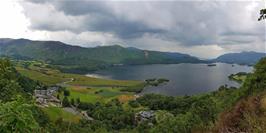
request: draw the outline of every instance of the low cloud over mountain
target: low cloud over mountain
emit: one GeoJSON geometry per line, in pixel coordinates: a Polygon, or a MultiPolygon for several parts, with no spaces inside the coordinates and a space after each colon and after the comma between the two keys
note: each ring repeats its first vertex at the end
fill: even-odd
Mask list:
{"type": "Polygon", "coordinates": [[[231,52],[239,52],[247,49],[262,52],[265,50],[264,44],[265,40],[265,22],[258,22],[259,11],[264,5],[263,1],[186,1],[182,0],[165,2],[161,1],[140,1],[136,2],[130,1],[124,2],[104,1],[94,2],[85,0],[73,1],[69,0],[61,1],[43,0],[45,1],[27,0],[18,2],[23,9],[22,12],[30,23],[28,26],[29,30],[45,32],[45,37],[36,39],[53,40],[57,40],[87,47],[99,45],[110,45],[117,44],[154,50],[171,51],[180,51],[206,58],[217,56],[224,53],[231,52]]]}

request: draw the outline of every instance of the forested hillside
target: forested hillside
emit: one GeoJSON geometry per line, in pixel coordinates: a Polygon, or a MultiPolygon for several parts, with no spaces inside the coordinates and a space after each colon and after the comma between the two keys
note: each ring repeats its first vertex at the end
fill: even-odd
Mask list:
{"type": "Polygon", "coordinates": [[[0,92],[1,90],[0,97],[0,132],[6,133],[13,132],[29,132],[40,131],[47,125],[48,121],[43,115],[42,111],[36,107],[33,101],[32,96],[33,90],[38,86],[42,86],[41,84],[31,80],[17,73],[15,69],[12,65],[10,61],[5,59],[0,59],[0,92]]]}
{"type": "Polygon", "coordinates": [[[108,46],[102,46],[91,48],[86,48],[77,46],[73,46],[65,44],[61,42],[55,41],[35,41],[24,39],[0,39],[0,55],[4,56],[8,56],[16,59],[33,60],[38,60],[55,65],[62,70],[70,72],[87,72],[91,70],[95,70],[103,68],[109,66],[119,64],[154,64],[181,63],[195,63],[204,62],[197,58],[186,54],[177,53],[173,53],[153,51],[144,50],[133,48],[125,48],[118,45],[108,46]]]}

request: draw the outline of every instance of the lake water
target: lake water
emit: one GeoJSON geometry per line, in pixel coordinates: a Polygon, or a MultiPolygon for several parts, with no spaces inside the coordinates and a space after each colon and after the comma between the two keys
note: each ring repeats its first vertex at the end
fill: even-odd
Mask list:
{"type": "Polygon", "coordinates": [[[118,66],[88,74],[88,76],[92,76],[102,78],[124,80],[143,80],[153,78],[165,78],[171,80],[167,84],[154,87],[148,87],[144,89],[142,93],[156,93],[175,96],[176,95],[190,95],[195,94],[217,90],[219,86],[227,84],[228,86],[232,86],[239,87],[238,83],[229,80],[228,77],[231,74],[241,72],[252,72],[253,68],[248,66],[244,66],[227,64],[223,63],[217,63],[217,65],[210,67],[205,64],[164,64],[148,65],[126,66],[118,66]]]}

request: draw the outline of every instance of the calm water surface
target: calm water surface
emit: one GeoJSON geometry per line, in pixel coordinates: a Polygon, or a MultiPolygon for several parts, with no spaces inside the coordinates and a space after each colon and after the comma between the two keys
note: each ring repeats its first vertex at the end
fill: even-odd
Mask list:
{"type": "Polygon", "coordinates": [[[231,74],[241,72],[252,72],[253,68],[248,66],[234,65],[234,68],[231,64],[217,63],[217,66],[210,67],[205,64],[166,64],[150,65],[128,66],[120,66],[98,71],[88,74],[88,76],[92,76],[97,77],[110,79],[127,80],[143,80],[151,78],[165,78],[171,80],[165,85],[161,85],[157,87],[148,87],[144,89],[142,93],[156,93],[175,96],[176,95],[189,95],[206,92],[217,90],[219,86],[227,84],[229,86],[233,86],[238,87],[239,85],[238,83],[229,80],[228,77],[231,74]]]}

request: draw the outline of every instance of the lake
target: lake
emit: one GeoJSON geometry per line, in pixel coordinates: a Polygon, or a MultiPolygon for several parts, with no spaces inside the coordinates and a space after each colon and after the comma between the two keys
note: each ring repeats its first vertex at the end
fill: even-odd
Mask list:
{"type": "Polygon", "coordinates": [[[195,94],[217,90],[219,86],[227,84],[229,86],[239,87],[240,86],[237,82],[231,81],[227,78],[231,74],[241,72],[252,72],[253,68],[248,66],[235,65],[222,63],[215,63],[218,65],[210,67],[205,64],[193,64],[185,63],[183,64],[162,64],[148,65],[126,66],[118,66],[109,68],[104,70],[100,70],[93,73],[87,74],[90,76],[109,79],[128,80],[143,80],[153,78],[163,78],[171,80],[167,84],[154,87],[146,87],[142,93],[156,93],[174,96],[179,95],[190,95],[195,94]]]}

